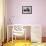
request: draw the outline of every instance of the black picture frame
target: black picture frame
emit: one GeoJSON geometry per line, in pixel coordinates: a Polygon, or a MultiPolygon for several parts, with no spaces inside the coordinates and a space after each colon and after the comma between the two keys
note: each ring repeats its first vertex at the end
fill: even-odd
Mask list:
{"type": "Polygon", "coordinates": [[[22,6],[22,14],[32,14],[32,6],[22,6]]]}

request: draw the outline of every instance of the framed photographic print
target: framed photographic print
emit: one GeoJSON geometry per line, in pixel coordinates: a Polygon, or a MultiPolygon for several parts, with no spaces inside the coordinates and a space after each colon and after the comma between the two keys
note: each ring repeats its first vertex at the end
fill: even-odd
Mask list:
{"type": "Polygon", "coordinates": [[[22,6],[22,14],[32,14],[32,6],[22,6]]]}

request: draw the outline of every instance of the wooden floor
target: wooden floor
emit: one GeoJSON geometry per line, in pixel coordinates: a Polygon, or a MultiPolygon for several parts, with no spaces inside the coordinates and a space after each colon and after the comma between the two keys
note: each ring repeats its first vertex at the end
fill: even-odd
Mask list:
{"type": "Polygon", "coordinates": [[[2,46],[46,46],[46,43],[31,43],[30,41],[18,40],[14,41],[16,40],[12,41],[14,42],[11,41],[7,43],[6,43],[2,46]]]}
{"type": "Polygon", "coordinates": [[[29,41],[20,40],[16,40],[16,41],[11,42],[13,41],[11,41],[7,43],[6,43],[2,46],[31,46],[31,42],[29,41]]]}
{"type": "Polygon", "coordinates": [[[14,42],[10,41],[9,42],[4,44],[3,46],[46,46],[46,37],[42,37],[42,41],[43,43],[38,44],[40,43],[31,43],[31,41],[26,40],[28,41],[20,40],[18,40],[14,41],[16,40],[12,41],[14,42]]]}

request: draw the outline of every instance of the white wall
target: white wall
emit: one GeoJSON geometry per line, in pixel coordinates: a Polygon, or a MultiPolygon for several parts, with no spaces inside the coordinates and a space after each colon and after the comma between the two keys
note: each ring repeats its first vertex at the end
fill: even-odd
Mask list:
{"type": "Polygon", "coordinates": [[[45,34],[46,30],[46,0],[7,0],[7,9],[8,7],[7,12],[8,18],[7,16],[8,20],[8,24],[11,24],[12,21],[12,25],[13,23],[16,24],[38,24],[42,25],[43,36],[46,36],[46,32],[45,34]],[[32,14],[22,14],[22,6],[32,6],[32,14]],[[10,21],[8,17],[10,17],[11,21],[11,23],[10,21]],[[11,18],[12,18],[12,19],[11,20],[11,18]]]}
{"type": "Polygon", "coordinates": [[[3,32],[4,34],[3,30],[3,26],[2,28],[3,24],[3,0],[0,0],[0,43],[3,39],[3,32]]]}

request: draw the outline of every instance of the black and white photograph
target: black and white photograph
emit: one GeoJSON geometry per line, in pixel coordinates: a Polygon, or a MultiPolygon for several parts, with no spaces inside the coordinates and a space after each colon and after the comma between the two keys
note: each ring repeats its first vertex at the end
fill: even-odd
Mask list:
{"type": "Polygon", "coordinates": [[[32,14],[32,6],[22,6],[22,14],[32,14]]]}

